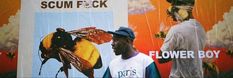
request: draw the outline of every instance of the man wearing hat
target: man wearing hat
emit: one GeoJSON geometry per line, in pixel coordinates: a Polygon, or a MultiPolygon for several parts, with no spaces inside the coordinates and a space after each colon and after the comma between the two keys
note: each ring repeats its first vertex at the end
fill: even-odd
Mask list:
{"type": "Polygon", "coordinates": [[[119,29],[114,32],[110,31],[107,33],[111,33],[113,35],[112,42],[112,47],[115,54],[116,55],[120,55],[115,58],[115,59],[111,61],[109,66],[106,71],[103,77],[106,78],[160,78],[160,75],[156,65],[153,59],[150,57],[144,54],[137,51],[133,46],[133,42],[135,38],[134,32],[129,28],[125,27],[120,27],[119,29]]]}
{"type": "Polygon", "coordinates": [[[204,78],[202,64],[202,59],[198,57],[198,51],[203,51],[205,44],[206,39],[205,32],[203,28],[199,22],[193,18],[192,13],[192,9],[195,1],[193,0],[167,0],[172,6],[168,8],[167,13],[172,17],[174,21],[178,22],[179,23],[171,27],[164,41],[164,43],[161,48],[161,52],[168,51],[193,51],[194,58],[174,58],[164,59],[166,58],[159,59],[159,63],[165,63],[169,61],[172,61],[172,68],[170,73],[169,78],[204,78]]]}

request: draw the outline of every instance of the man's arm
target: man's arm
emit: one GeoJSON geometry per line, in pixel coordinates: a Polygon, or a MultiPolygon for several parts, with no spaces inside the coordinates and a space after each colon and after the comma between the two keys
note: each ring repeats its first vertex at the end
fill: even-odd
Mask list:
{"type": "Polygon", "coordinates": [[[153,62],[148,66],[146,68],[146,73],[145,71],[146,75],[145,78],[161,78],[160,75],[160,74],[156,65],[155,62],[153,62]]]}
{"type": "MultiPolygon", "coordinates": [[[[165,63],[166,63],[172,60],[169,56],[169,58],[162,58],[164,57],[160,58],[159,57],[158,61],[160,64],[165,63]]],[[[160,51],[159,56],[162,56],[162,51],[160,51]]]]}
{"type": "MultiPolygon", "coordinates": [[[[161,50],[159,54],[159,56],[162,56],[163,51],[172,51],[180,44],[176,42],[178,41],[176,40],[180,40],[177,38],[179,38],[178,33],[177,35],[174,29],[175,28],[171,28],[166,36],[166,37],[162,46],[160,50],[161,50]]],[[[157,60],[159,61],[157,62],[162,63],[166,63],[172,60],[172,58],[168,57],[170,58],[163,58],[163,57],[157,60]]]]}

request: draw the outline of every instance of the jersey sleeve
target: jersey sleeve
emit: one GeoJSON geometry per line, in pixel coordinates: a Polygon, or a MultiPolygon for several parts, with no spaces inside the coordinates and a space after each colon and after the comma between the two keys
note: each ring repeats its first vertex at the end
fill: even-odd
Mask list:
{"type": "Polygon", "coordinates": [[[103,76],[103,78],[112,78],[109,67],[108,67],[103,76]]]}
{"type": "Polygon", "coordinates": [[[145,77],[146,76],[145,78],[161,78],[160,75],[160,74],[156,65],[155,62],[152,62],[151,64],[146,67],[145,77]]]}

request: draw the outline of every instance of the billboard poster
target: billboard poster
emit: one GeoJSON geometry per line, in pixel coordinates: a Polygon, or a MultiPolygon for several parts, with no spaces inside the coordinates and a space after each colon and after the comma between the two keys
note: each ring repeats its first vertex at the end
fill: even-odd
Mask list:
{"type": "MultiPolygon", "coordinates": [[[[48,77],[61,77],[74,78],[78,77],[82,78],[117,77],[121,78],[134,77],[153,77],[170,78],[177,77],[212,78],[231,78],[233,71],[233,42],[232,31],[233,25],[232,21],[233,7],[233,2],[230,0],[218,1],[220,0],[23,0],[20,2],[21,6],[21,10],[16,13],[16,16],[20,16],[19,26],[19,31],[18,64],[17,77],[37,77],[41,78],[48,77]],[[127,40],[120,43],[121,38],[127,40]],[[140,69],[144,71],[139,72],[140,69]]],[[[1,41],[1,45],[4,44],[5,41],[1,41]]]]}
{"type": "MultiPolygon", "coordinates": [[[[178,24],[172,18],[172,17],[167,14],[167,10],[173,5],[167,1],[172,1],[177,2],[177,5],[182,3],[181,1],[187,2],[191,1],[195,1],[192,11],[193,16],[202,26],[206,34],[206,44],[204,49],[206,53],[210,53],[203,59],[204,64],[203,69],[204,77],[209,78],[229,78],[233,76],[231,75],[233,67],[232,64],[232,32],[232,11],[233,5],[232,1],[228,0],[223,1],[213,0],[204,0],[206,1],[200,0],[144,0],[140,2],[145,4],[145,1],[149,1],[150,4],[146,5],[148,6],[139,12],[141,13],[136,12],[132,13],[129,8],[128,22],[129,26],[136,32],[136,38],[134,44],[137,49],[146,54],[152,57],[155,61],[160,72],[162,78],[168,78],[170,74],[172,69],[173,61],[168,62],[166,63],[160,64],[158,60],[158,56],[155,54],[160,51],[165,39],[166,35],[170,30],[173,27],[178,24]],[[149,5],[153,5],[154,9],[151,9],[149,5]],[[215,52],[219,51],[219,54],[214,54],[214,50],[215,52]],[[214,56],[206,57],[209,55],[213,55],[214,56]]],[[[129,0],[128,4],[129,6],[134,4],[135,0],[129,0]]],[[[139,4],[135,7],[140,7],[139,4]]],[[[179,31],[184,31],[183,29],[179,31]]]]}
{"type": "Polygon", "coordinates": [[[20,49],[21,53],[19,58],[21,58],[22,65],[19,64],[20,74],[17,76],[22,77],[42,77],[40,78],[49,77],[102,77],[109,63],[115,55],[113,53],[111,47],[111,35],[106,33],[106,31],[112,31],[119,26],[127,26],[127,2],[123,0],[119,0],[115,1],[111,0],[94,0],[96,1],[88,0],[52,0],[34,0],[28,1],[24,0],[26,1],[22,1],[22,5],[21,32],[21,37],[22,41],[20,49]],[[56,49],[62,49],[66,52],[60,53],[54,53],[56,49]],[[116,6],[120,4],[123,6],[116,6]],[[49,50],[53,48],[52,52],[49,50]],[[28,69],[24,69],[25,66],[28,69]],[[67,46],[66,48],[62,46],[67,46]],[[44,63],[42,66],[42,61],[44,63]],[[69,62],[69,64],[66,63],[69,62]]]}

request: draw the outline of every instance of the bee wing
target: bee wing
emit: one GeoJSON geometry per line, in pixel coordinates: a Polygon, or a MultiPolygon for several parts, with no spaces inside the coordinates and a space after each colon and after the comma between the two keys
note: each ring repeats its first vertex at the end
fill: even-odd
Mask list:
{"type": "Polygon", "coordinates": [[[85,27],[87,28],[83,28],[76,30],[74,30],[67,32],[73,35],[86,34],[88,33],[88,30],[92,30],[97,28],[95,27],[85,27]]]}
{"type": "Polygon", "coordinates": [[[73,30],[68,33],[72,33],[70,34],[74,35],[78,37],[86,39],[92,42],[97,44],[101,44],[111,41],[112,37],[111,34],[110,34],[105,31],[101,29],[97,29],[94,27],[85,27],[87,28],[82,28],[78,30],[73,30]]]}
{"type": "Polygon", "coordinates": [[[60,54],[68,61],[77,69],[80,71],[82,71],[82,69],[81,69],[83,65],[82,64],[79,58],[78,58],[73,54],[72,53],[72,52],[66,49],[62,48],[60,48],[60,54]]]}
{"type": "Polygon", "coordinates": [[[60,48],[60,53],[62,57],[63,55],[64,59],[65,59],[70,63],[78,70],[84,74],[88,77],[93,77],[93,68],[90,68],[90,63],[77,56],[74,54],[72,54],[74,53],[69,50],[62,48],[60,48]],[[87,73],[83,71],[87,71],[87,70],[91,72],[87,73]]]}

